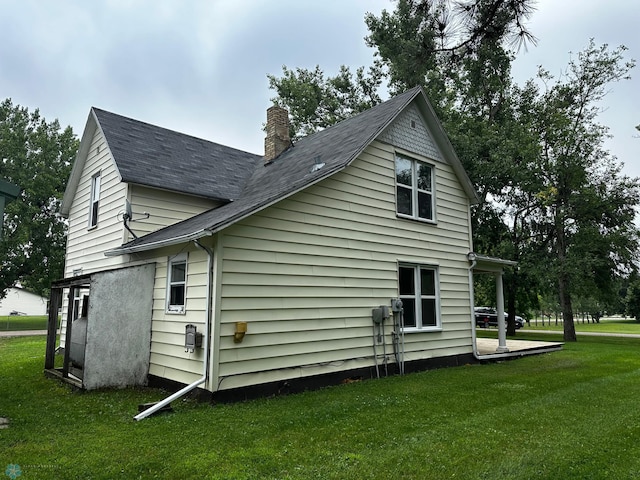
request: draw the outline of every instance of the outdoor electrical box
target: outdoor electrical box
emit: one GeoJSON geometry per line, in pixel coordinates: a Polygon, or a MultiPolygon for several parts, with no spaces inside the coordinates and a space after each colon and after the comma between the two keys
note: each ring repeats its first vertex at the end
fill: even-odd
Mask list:
{"type": "Polygon", "coordinates": [[[202,333],[197,332],[197,328],[194,324],[189,324],[185,326],[185,352],[193,353],[196,348],[202,348],[202,333]]]}
{"type": "Polygon", "coordinates": [[[402,300],[398,298],[394,298],[396,299],[391,299],[391,308],[394,313],[401,312],[403,308],[402,300]]]}
{"type": "Polygon", "coordinates": [[[381,305],[380,307],[372,309],[372,318],[374,323],[378,324],[383,323],[385,319],[389,318],[390,314],[389,313],[389,307],[386,305],[381,305]]]}

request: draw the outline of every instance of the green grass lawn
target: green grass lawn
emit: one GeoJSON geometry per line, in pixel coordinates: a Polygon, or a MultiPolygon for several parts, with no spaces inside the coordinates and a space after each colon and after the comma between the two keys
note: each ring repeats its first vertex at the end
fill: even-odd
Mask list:
{"type": "MultiPolygon", "coordinates": [[[[611,318],[602,318],[599,323],[582,323],[581,320],[575,319],[574,323],[577,333],[582,332],[622,333],[640,334],[640,323],[634,319],[613,317],[611,318]]],[[[561,321],[556,325],[553,319],[550,324],[546,320],[544,326],[539,319],[537,323],[532,319],[529,325],[525,324],[525,329],[563,331],[563,325],[561,321]]]]}
{"type": "Polygon", "coordinates": [[[640,339],[588,337],[566,345],[562,351],[505,362],[470,365],[349,384],[296,395],[225,405],[209,405],[188,400],[174,402],[174,412],[134,422],[138,403],[161,399],[167,393],[149,389],[136,389],[77,392],[57,381],[43,377],[44,337],[0,339],[0,417],[10,418],[10,428],[0,430],[0,473],[10,464],[20,465],[22,478],[55,479],[173,478],[180,479],[449,479],[619,479],[640,478],[640,416],[637,411],[640,394],[640,339]]]}
{"type": "Polygon", "coordinates": [[[47,316],[0,316],[0,331],[32,330],[47,330],[47,316]]]}

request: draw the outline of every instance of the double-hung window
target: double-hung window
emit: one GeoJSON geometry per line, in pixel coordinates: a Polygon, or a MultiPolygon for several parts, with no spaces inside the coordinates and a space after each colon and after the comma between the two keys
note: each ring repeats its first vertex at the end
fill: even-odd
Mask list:
{"type": "Polygon", "coordinates": [[[100,171],[98,173],[93,176],[91,180],[91,187],[89,213],[89,220],[88,224],[89,228],[97,227],[98,217],[98,213],[100,193],[101,179],[100,171]]]}
{"type": "Polygon", "coordinates": [[[435,219],[434,214],[434,199],[433,178],[434,169],[431,165],[412,159],[403,156],[397,155],[395,160],[396,182],[396,210],[398,215],[423,220],[432,221],[435,219]]]}
{"type": "Polygon", "coordinates": [[[169,259],[168,263],[167,282],[167,312],[174,313],[185,313],[186,297],[187,263],[187,258],[186,254],[181,254],[169,259]]]}
{"type": "Polygon", "coordinates": [[[403,303],[404,328],[427,329],[436,329],[440,327],[439,310],[437,268],[418,265],[400,264],[398,273],[399,285],[399,297],[403,303]]]}

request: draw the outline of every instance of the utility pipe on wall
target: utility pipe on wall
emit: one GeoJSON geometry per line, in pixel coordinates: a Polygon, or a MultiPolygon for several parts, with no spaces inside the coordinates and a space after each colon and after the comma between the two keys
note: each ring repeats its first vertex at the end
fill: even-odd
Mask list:
{"type": "Polygon", "coordinates": [[[207,283],[206,321],[203,348],[204,349],[203,370],[202,377],[175,393],[135,416],[134,418],[137,422],[151,415],[177,399],[188,393],[203,383],[208,379],[209,369],[209,349],[211,333],[211,325],[212,309],[211,311],[212,295],[211,291],[213,272],[213,252],[208,248],[200,244],[198,240],[194,240],[194,245],[207,253],[208,257],[207,270],[208,268],[207,283]]]}

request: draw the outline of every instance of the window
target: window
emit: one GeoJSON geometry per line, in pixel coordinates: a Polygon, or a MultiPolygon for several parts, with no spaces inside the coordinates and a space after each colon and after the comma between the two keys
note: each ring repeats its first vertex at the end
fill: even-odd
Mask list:
{"type": "Polygon", "coordinates": [[[396,156],[395,166],[396,174],[396,195],[397,213],[402,216],[407,216],[412,218],[433,221],[434,217],[433,172],[433,167],[427,164],[401,156],[396,156]]]}
{"type": "Polygon", "coordinates": [[[399,298],[403,301],[404,319],[405,328],[429,329],[440,328],[438,311],[437,278],[437,269],[430,267],[412,265],[400,265],[398,277],[399,281],[399,298]]]}
{"type": "Polygon", "coordinates": [[[91,184],[91,195],[90,199],[89,220],[89,228],[96,227],[98,219],[98,213],[100,192],[100,188],[101,180],[100,173],[98,173],[92,177],[91,184]]]}
{"type": "Polygon", "coordinates": [[[169,259],[168,266],[167,289],[167,312],[176,313],[185,313],[186,288],[186,273],[187,259],[186,254],[182,254],[169,259]]]}

